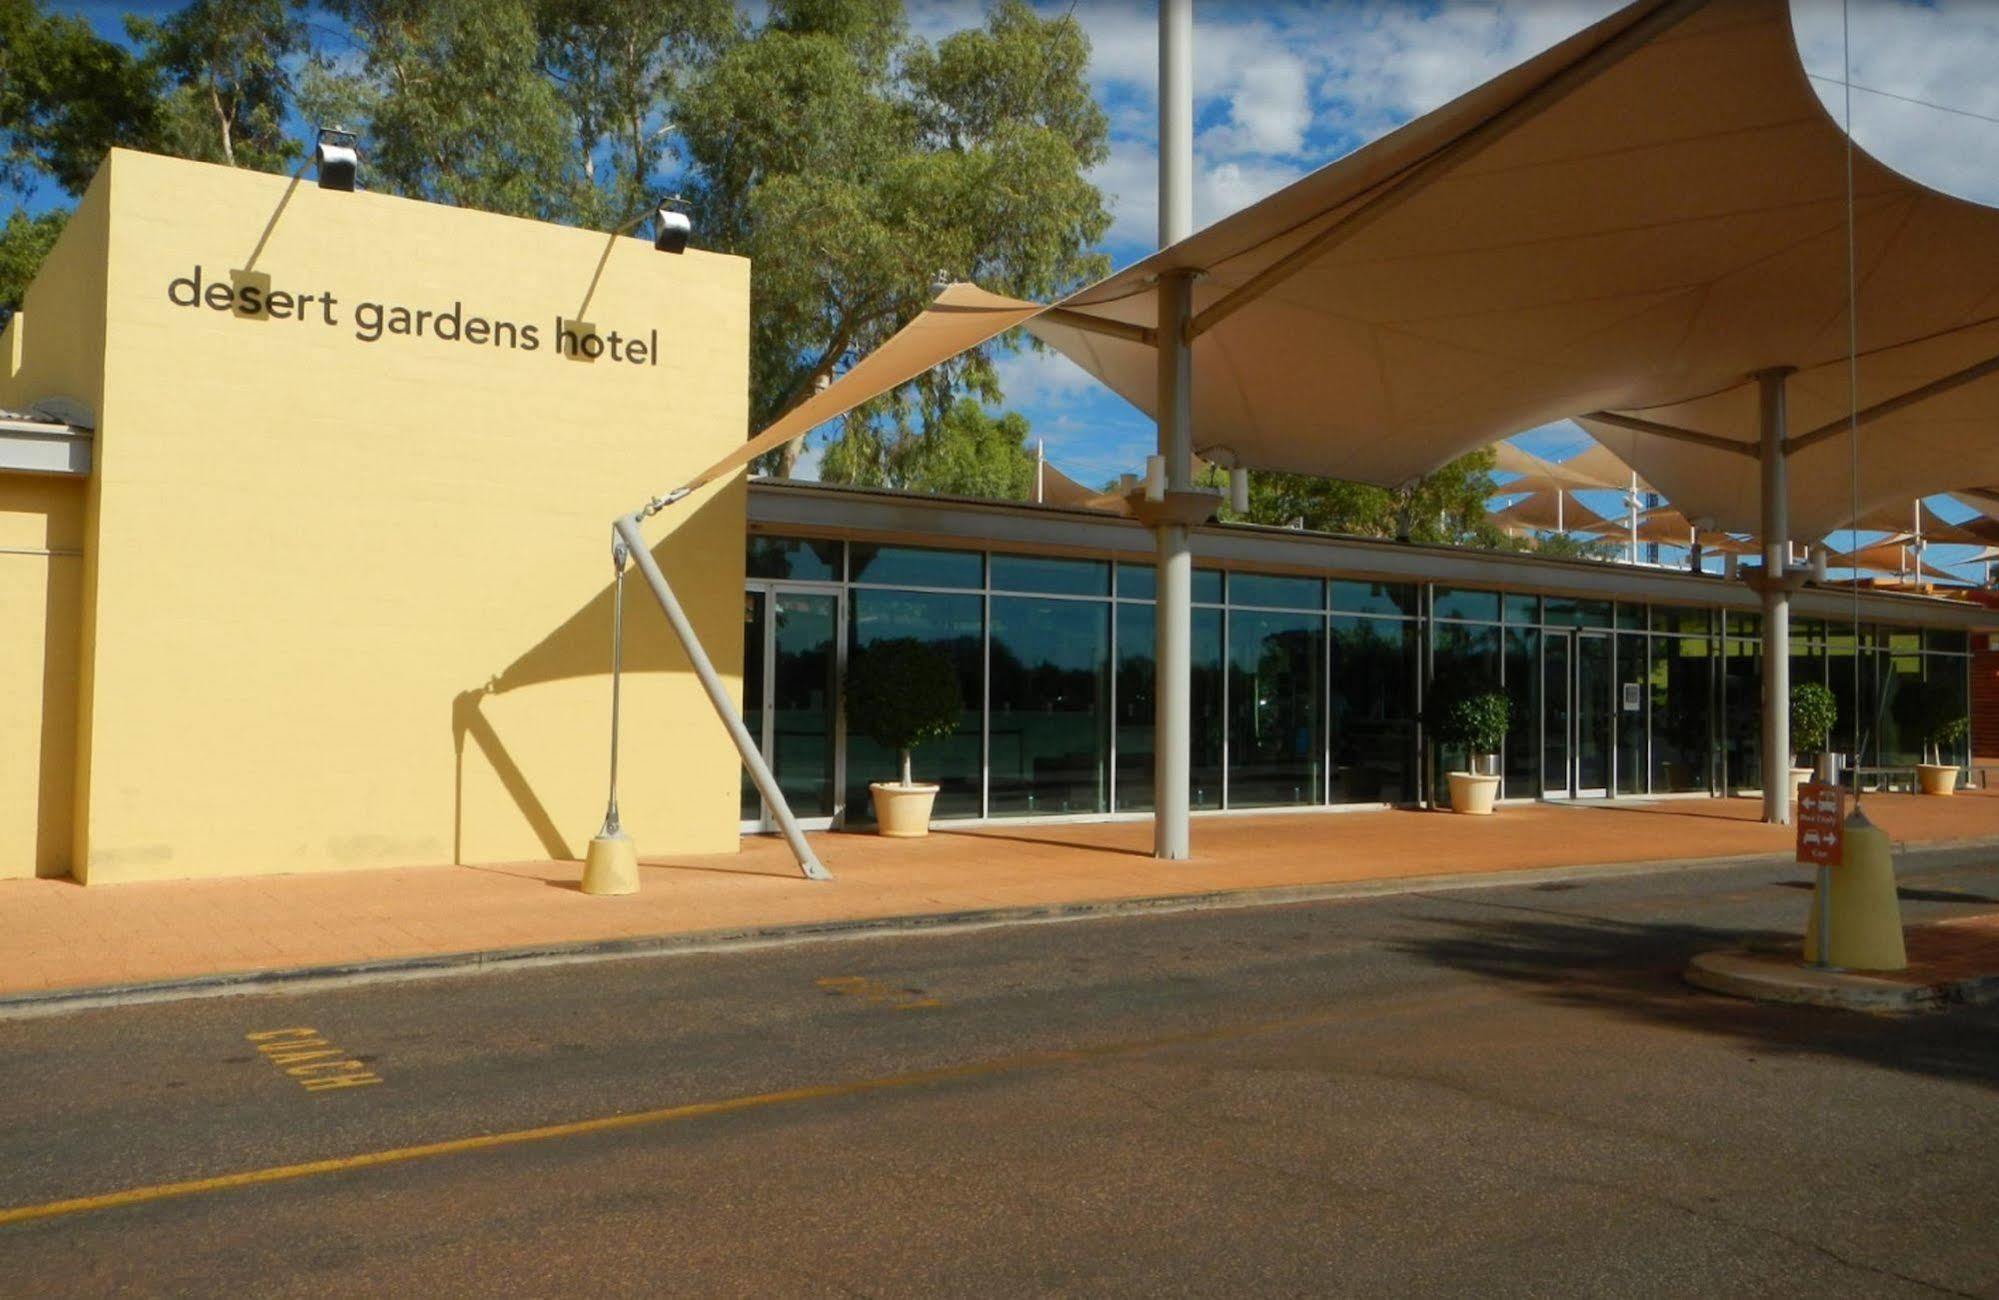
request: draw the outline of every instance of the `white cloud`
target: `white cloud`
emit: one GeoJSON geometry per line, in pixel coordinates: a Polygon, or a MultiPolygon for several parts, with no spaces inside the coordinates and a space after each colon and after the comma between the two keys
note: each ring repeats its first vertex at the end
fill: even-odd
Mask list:
{"type": "Polygon", "coordinates": [[[1062,355],[1049,350],[1033,350],[1024,345],[1020,350],[999,355],[995,360],[995,370],[1009,406],[1068,398],[1095,391],[1097,384],[1095,378],[1062,355]]]}

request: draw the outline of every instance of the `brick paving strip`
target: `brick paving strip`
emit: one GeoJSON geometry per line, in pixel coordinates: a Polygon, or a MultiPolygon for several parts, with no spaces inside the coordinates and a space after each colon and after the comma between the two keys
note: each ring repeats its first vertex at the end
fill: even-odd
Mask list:
{"type": "MultiPolygon", "coordinates": [[[[740,944],[1072,918],[1121,911],[1262,904],[1420,888],[1527,882],[1535,873],[1598,874],[1787,857],[1791,831],[1758,823],[1755,800],[1684,799],[1582,804],[1521,804],[1484,819],[1410,810],[1197,818],[1192,862],[1164,863],[1151,859],[1149,821],[948,829],[918,841],[832,833],[814,836],[832,883],[799,879],[780,840],[751,836],[736,855],[645,861],[640,894],[615,899],[583,896],[573,860],[475,867],[431,866],[86,887],[64,880],[0,880],[0,1014],[28,1014],[105,1003],[257,991],[319,982],[454,973],[529,962],[578,961],[740,944]]],[[[1869,795],[1867,812],[1901,845],[1937,848],[1999,842],[1999,790],[1944,799],[1869,795]]]]}

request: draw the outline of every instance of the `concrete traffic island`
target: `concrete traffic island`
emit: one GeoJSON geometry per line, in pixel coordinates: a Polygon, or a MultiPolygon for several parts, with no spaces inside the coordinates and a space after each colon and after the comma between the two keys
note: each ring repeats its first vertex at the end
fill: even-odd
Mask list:
{"type": "MultiPolygon", "coordinates": [[[[1763,1001],[1824,1006],[1879,1013],[1922,1011],[1999,999],[1999,913],[1986,913],[1910,928],[1902,926],[1891,837],[1857,808],[1837,828],[1838,865],[1820,865],[1800,949],[1788,951],[1736,950],[1700,954],[1691,961],[1685,975],[1691,983],[1711,991],[1763,1001]]],[[[1805,856],[1811,828],[1801,823],[1807,808],[1801,803],[1800,857],[1805,856]]],[[[1819,809],[1838,816],[1836,796],[1817,787],[1829,801],[1819,809]]]]}
{"type": "Polygon", "coordinates": [[[1989,940],[1990,964],[1985,971],[1930,978],[1915,964],[1905,971],[1890,973],[1827,970],[1805,965],[1800,952],[1772,953],[1739,950],[1704,953],[1691,960],[1685,975],[1690,983],[1709,991],[1760,1001],[1832,1007],[1872,1013],[1912,1013],[1999,1001],[1999,932],[1989,940]]]}

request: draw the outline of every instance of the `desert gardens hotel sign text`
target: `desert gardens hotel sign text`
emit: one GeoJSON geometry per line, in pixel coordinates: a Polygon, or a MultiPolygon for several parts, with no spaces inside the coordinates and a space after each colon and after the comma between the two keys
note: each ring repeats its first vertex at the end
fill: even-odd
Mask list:
{"type": "Polygon", "coordinates": [[[167,299],[176,307],[225,313],[246,319],[292,321],[307,327],[347,329],[360,343],[376,343],[392,337],[427,338],[473,346],[532,353],[548,348],[551,355],[590,362],[601,358],[633,365],[656,367],[659,363],[658,331],[652,328],[642,336],[555,316],[545,334],[541,324],[468,313],[462,301],[453,301],[447,309],[418,308],[383,300],[348,301],[329,291],[274,287],[267,273],[234,271],[218,275],[197,264],[191,274],[170,279],[166,287],[167,299]]]}

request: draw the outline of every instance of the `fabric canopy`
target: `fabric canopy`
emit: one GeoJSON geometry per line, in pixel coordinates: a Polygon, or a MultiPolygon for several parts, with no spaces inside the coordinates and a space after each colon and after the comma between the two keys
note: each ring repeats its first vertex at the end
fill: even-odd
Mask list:
{"type": "MultiPolygon", "coordinates": [[[[1502,440],[1493,447],[1496,471],[1517,474],[1518,478],[1501,486],[1506,491],[1543,491],[1583,489],[1626,490],[1629,486],[1629,471],[1620,466],[1613,470],[1601,460],[1583,463],[1583,457],[1556,462],[1535,455],[1502,440]]],[[[1614,465],[1614,460],[1607,452],[1603,455],[1614,465]]]]}
{"type": "Polygon", "coordinates": [[[1558,506],[1557,494],[1553,492],[1537,492],[1529,495],[1489,515],[1492,521],[1506,531],[1516,533],[1523,531],[1583,531],[1604,523],[1604,516],[1581,504],[1572,494],[1558,506]]]}
{"type": "Polygon", "coordinates": [[[946,286],[931,306],[833,383],[796,404],[770,426],[684,485],[689,491],[731,473],[798,436],[925,372],[939,362],[984,343],[1045,309],[1040,306],[993,294],[965,282],[946,286]]]}
{"type": "MultiPolygon", "coordinates": [[[[1707,530],[1698,532],[1684,514],[1670,507],[1658,507],[1641,513],[1638,519],[1637,540],[1687,547],[1697,535],[1702,549],[1718,553],[1753,554],[1757,549],[1754,544],[1722,532],[1707,530]]],[[[1629,522],[1613,519],[1585,531],[1609,540],[1628,540],[1630,533],[1629,522]]]]}
{"type": "MultiPolygon", "coordinates": [[[[1907,573],[1916,557],[1911,547],[1903,542],[1890,541],[1877,543],[1851,551],[1828,556],[1831,567],[1894,573],[1907,573]]],[[[1922,575],[1953,582],[1962,581],[1957,575],[1918,560],[1918,566],[1922,575]]]]}
{"type": "Polygon", "coordinates": [[[1047,309],[957,286],[899,336],[764,437],[782,441],[961,349],[1022,324],[1148,414],[1154,411],[1160,275],[1192,272],[1194,448],[1216,462],[1394,485],[1516,431],[1571,417],[1695,521],[1736,533],[1759,529],[1757,371],[1789,367],[1790,526],[1795,538],[1816,538],[1870,507],[1999,478],[1999,211],[1932,192],[1852,150],[1852,238],[1858,261],[1858,486],[1849,473],[1847,138],[1814,94],[1796,52],[1786,0],[1638,0],[1540,55],[1303,179],[1047,309]]]}

